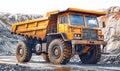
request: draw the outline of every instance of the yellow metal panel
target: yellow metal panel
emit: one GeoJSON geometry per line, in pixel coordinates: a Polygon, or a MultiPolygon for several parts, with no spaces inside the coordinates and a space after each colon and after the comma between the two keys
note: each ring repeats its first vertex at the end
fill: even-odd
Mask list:
{"type": "Polygon", "coordinates": [[[35,25],[36,22],[32,23],[28,23],[27,27],[25,28],[31,28],[36,27],[36,23],[35,25]]]}
{"type": "Polygon", "coordinates": [[[104,12],[96,11],[92,10],[88,10],[76,8],[68,8],[67,10],[59,11],[60,10],[52,11],[47,13],[46,16],[49,16],[53,14],[57,14],[63,12],[69,11],[73,11],[85,13],[92,14],[100,15],[104,15],[108,13],[104,12]]]}
{"type": "Polygon", "coordinates": [[[105,15],[106,13],[107,12],[103,12],[91,10],[80,9],[76,8],[68,8],[69,11],[75,11],[80,12],[93,14],[100,15],[105,15]]]}
{"type": "Polygon", "coordinates": [[[25,25],[22,24],[22,25],[17,26],[17,30],[25,29],[26,28],[25,25]]]}
{"type": "Polygon", "coordinates": [[[46,26],[42,26],[40,27],[33,28],[25,29],[18,30],[15,32],[21,33],[33,31],[42,30],[46,30],[47,27],[46,26]]]}
{"type": "Polygon", "coordinates": [[[57,10],[55,11],[47,12],[46,16],[50,16],[50,15],[59,13],[61,11],[57,10]]]}
{"type": "Polygon", "coordinates": [[[11,33],[12,32],[13,33],[17,33],[15,34],[26,36],[35,38],[33,37],[35,37],[43,39],[45,37],[46,33],[47,26],[49,21],[47,20],[49,19],[38,19],[36,20],[32,20],[24,22],[17,23],[12,25],[11,33]],[[36,33],[36,31],[37,31],[37,32],[36,33]]]}
{"type": "Polygon", "coordinates": [[[61,32],[65,32],[65,29],[63,24],[58,24],[58,32],[61,33],[61,32]]]}
{"type": "Polygon", "coordinates": [[[36,19],[23,22],[15,23],[13,24],[18,25],[20,25],[28,23],[32,23],[41,21],[45,21],[49,19],[47,18],[39,18],[41,19],[36,19]]]}

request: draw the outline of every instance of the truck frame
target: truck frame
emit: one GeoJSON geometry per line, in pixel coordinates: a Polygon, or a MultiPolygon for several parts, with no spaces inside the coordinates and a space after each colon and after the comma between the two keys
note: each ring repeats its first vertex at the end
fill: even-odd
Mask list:
{"type": "Polygon", "coordinates": [[[104,36],[102,35],[102,31],[100,30],[97,18],[97,17],[107,14],[104,12],[100,12],[91,10],[87,10],[74,8],[68,8],[67,10],[61,11],[58,10],[50,12],[47,13],[46,18],[37,19],[33,20],[26,21],[13,24],[11,29],[11,33],[14,34],[20,35],[25,37],[26,39],[18,44],[16,50],[16,57],[18,61],[19,62],[23,63],[24,62],[29,62],[32,56],[32,53],[34,53],[37,55],[42,55],[45,61],[55,64],[65,64],[69,62],[70,58],[76,54],[78,54],[83,64],[95,64],[100,60],[101,54],[101,50],[100,46],[102,45],[105,46],[106,44],[107,43],[102,40],[104,40],[104,36]]]}

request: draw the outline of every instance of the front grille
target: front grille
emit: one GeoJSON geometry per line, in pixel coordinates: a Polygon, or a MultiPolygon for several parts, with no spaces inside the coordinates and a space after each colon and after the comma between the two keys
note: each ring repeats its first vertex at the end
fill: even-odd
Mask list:
{"type": "Polygon", "coordinates": [[[82,39],[85,40],[97,40],[98,38],[98,34],[97,30],[89,29],[83,29],[82,32],[82,39]]]}

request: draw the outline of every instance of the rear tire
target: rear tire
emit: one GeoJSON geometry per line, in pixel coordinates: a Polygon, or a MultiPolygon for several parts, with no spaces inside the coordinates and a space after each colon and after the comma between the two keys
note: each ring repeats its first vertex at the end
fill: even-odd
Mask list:
{"type": "Polygon", "coordinates": [[[82,63],[87,64],[95,64],[100,61],[101,55],[101,51],[100,47],[91,47],[91,50],[90,48],[89,52],[79,55],[80,59],[81,59],[82,63]]]}
{"type": "Polygon", "coordinates": [[[31,53],[32,50],[28,47],[27,46],[25,43],[26,42],[22,42],[18,43],[18,45],[16,49],[16,57],[18,61],[18,62],[22,63],[27,62],[29,62],[32,56],[32,51],[31,53]]]}
{"type": "Polygon", "coordinates": [[[71,52],[72,54],[71,50],[71,47],[67,45],[69,44],[65,42],[61,39],[54,39],[50,44],[48,48],[48,56],[51,63],[56,64],[67,64],[69,61],[71,57],[71,52]]]}

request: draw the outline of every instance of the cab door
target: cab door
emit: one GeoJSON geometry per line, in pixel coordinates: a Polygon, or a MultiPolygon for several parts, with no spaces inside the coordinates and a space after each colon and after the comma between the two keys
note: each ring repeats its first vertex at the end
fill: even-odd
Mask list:
{"type": "Polygon", "coordinates": [[[64,33],[68,32],[68,16],[66,15],[61,15],[63,16],[59,16],[58,19],[58,26],[57,24],[58,29],[58,33],[64,33]]]}

